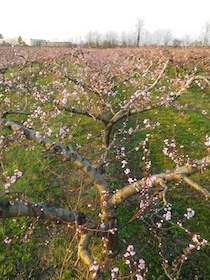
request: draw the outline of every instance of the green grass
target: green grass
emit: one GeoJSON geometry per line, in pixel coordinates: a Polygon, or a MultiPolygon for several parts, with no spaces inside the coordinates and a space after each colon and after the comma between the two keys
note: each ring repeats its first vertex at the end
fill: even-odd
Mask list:
{"type": "MultiPolygon", "coordinates": [[[[151,123],[160,122],[160,126],[156,127],[153,131],[147,130],[141,133],[137,132],[131,135],[120,135],[116,142],[116,148],[124,146],[126,151],[126,158],[133,178],[142,179],[144,166],[141,159],[143,155],[142,148],[136,153],[135,149],[145,138],[148,133],[152,136],[149,145],[151,151],[149,157],[152,162],[151,171],[152,175],[174,167],[174,163],[163,155],[164,139],[176,139],[178,154],[183,154],[183,165],[186,161],[186,154],[191,160],[205,156],[206,151],[203,145],[205,135],[209,133],[209,115],[202,114],[203,110],[210,113],[210,88],[201,89],[193,85],[179,101],[183,108],[179,109],[171,107],[158,109],[129,118],[126,129],[133,127],[138,123],[142,125],[145,118],[149,119],[151,123]],[[183,106],[187,103],[188,107],[183,106]]],[[[72,232],[64,227],[58,226],[48,223],[32,221],[35,225],[35,229],[28,242],[24,243],[22,239],[27,234],[31,221],[25,217],[12,220],[2,220],[0,226],[1,245],[0,250],[0,274],[2,279],[41,279],[41,275],[46,275],[47,279],[86,279],[86,274],[80,265],[80,270],[74,267],[77,240],[72,232]],[[11,238],[12,242],[8,244],[3,243],[5,236],[11,238]]],[[[92,217],[97,218],[99,209],[98,196],[90,181],[80,172],[75,171],[69,162],[64,162],[51,155],[43,156],[41,148],[25,140],[21,144],[12,137],[8,131],[1,129],[0,133],[7,137],[8,150],[1,150],[2,165],[11,177],[15,168],[21,170],[23,174],[12,187],[16,190],[23,190],[31,200],[39,202],[44,201],[56,207],[62,207],[67,209],[83,211],[92,217]],[[89,203],[92,207],[88,208],[89,203]]],[[[109,279],[109,269],[115,266],[119,267],[122,275],[128,275],[129,271],[122,256],[129,244],[134,244],[137,253],[136,257],[145,259],[148,268],[147,279],[168,279],[164,275],[159,254],[158,242],[151,231],[151,220],[148,211],[143,220],[137,219],[131,223],[128,222],[138,210],[139,198],[135,197],[120,205],[116,211],[119,221],[119,237],[121,249],[120,254],[113,260],[106,261],[108,265],[105,271],[105,279],[109,279]]],[[[52,140],[57,141],[62,140],[54,135],[59,131],[60,125],[65,124],[73,137],[63,140],[64,144],[72,144],[75,149],[92,163],[96,164],[104,150],[101,146],[101,132],[104,128],[100,122],[92,122],[88,117],[71,115],[63,111],[54,119],[47,118],[47,124],[52,130],[52,140]],[[92,133],[92,137],[87,139],[88,133],[92,133]]],[[[171,183],[166,197],[168,202],[172,204],[172,213],[174,222],[185,214],[188,207],[195,210],[195,217],[186,222],[185,226],[205,239],[210,240],[209,203],[198,193],[182,183],[177,186],[171,183]]],[[[210,249],[209,245],[204,248],[192,254],[184,264],[181,272],[180,279],[194,279],[195,275],[200,279],[210,279],[210,249]]],[[[8,70],[4,76],[12,80],[21,74],[21,82],[28,87],[36,86],[47,95],[53,88],[52,84],[56,76],[52,73],[40,74],[40,65],[36,64],[31,67],[36,76],[31,80],[27,78],[29,69],[25,67],[20,74],[18,67],[8,70]]],[[[164,252],[167,258],[171,261],[181,255],[183,250],[189,242],[187,235],[178,228],[171,228],[159,233],[164,242],[164,252]]],[[[116,149],[109,155],[110,164],[105,175],[113,190],[127,184],[127,179],[121,167],[121,160],[116,161],[116,149]]],[[[18,103],[22,109],[24,107],[26,95],[23,90],[19,95],[16,87],[12,85],[10,95],[12,102],[10,109],[14,109],[18,103]]],[[[205,175],[197,174],[192,177],[209,190],[210,172],[206,171],[205,175]]],[[[61,90],[66,87],[71,92],[75,86],[65,84],[65,81],[61,79],[58,88],[54,88],[51,98],[58,98],[61,90]]],[[[129,91],[133,91],[129,82],[125,85],[121,85],[117,88],[119,101],[124,99],[129,91]]],[[[182,76],[186,73],[184,69],[175,69],[173,65],[168,71],[169,78],[175,78],[177,73],[182,76]]],[[[50,113],[53,109],[53,105],[40,102],[38,105],[50,113]]],[[[33,107],[37,109],[37,101],[29,94],[26,101],[33,107]]],[[[33,120],[33,127],[43,133],[44,129],[39,127],[39,118],[33,120]]],[[[95,255],[101,257],[101,248],[96,240],[95,255]]],[[[0,172],[1,193],[4,191],[3,186],[6,177],[0,172]]],[[[21,124],[28,118],[25,116],[14,116],[21,124]]],[[[1,112],[6,107],[0,99],[1,112]]],[[[122,126],[122,122],[115,126],[115,131],[122,126]]],[[[3,86],[2,91],[4,97],[6,86],[3,86]]],[[[7,118],[13,119],[14,115],[7,118]]]]}
{"type": "MultiPolygon", "coordinates": [[[[146,133],[151,133],[151,138],[150,147],[151,151],[149,159],[152,161],[151,173],[154,174],[175,167],[174,163],[163,155],[162,150],[164,145],[163,140],[167,138],[176,140],[178,154],[183,154],[183,165],[187,161],[186,154],[192,160],[206,154],[206,150],[203,144],[205,139],[205,135],[209,133],[209,119],[208,115],[202,114],[202,110],[210,111],[210,102],[209,89],[205,90],[201,90],[197,87],[191,87],[186,95],[181,98],[180,102],[184,107],[180,110],[173,108],[161,108],[151,112],[143,114],[137,117],[130,118],[127,127],[134,126],[136,122],[141,124],[145,118],[149,119],[151,123],[158,120],[161,124],[153,131],[146,131],[140,134],[137,133],[124,139],[119,139],[120,145],[124,146],[126,151],[134,150],[145,138],[146,133]],[[186,103],[190,105],[185,108],[186,103]],[[179,147],[184,145],[184,149],[179,147]]],[[[137,210],[139,201],[131,200],[118,208],[119,218],[120,236],[122,249],[125,253],[127,244],[134,244],[137,252],[141,254],[137,257],[145,259],[148,266],[148,270],[147,279],[169,279],[164,274],[160,264],[159,249],[156,241],[152,238],[148,223],[144,221],[135,221],[130,224],[128,222],[137,210]],[[122,240],[126,241],[125,244],[122,240]]],[[[167,201],[172,204],[172,214],[175,218],[174,222],[185,214],[187,208],[191,208],[195,210],[196,215],[191,220],[186,222],[185,226],[195,233],[199,231],[201,238],[209,240],[210,236],[209,230],[210,226],[209,219],[209,202],[194,190],[183,184],[175,187],[171,183],[167,197],[167,201]]],[[[194,279],[195,275],[200,279],[209,279],[210,252],[209,245],[199,251],[195,251],[184,264],[180,275],[180,279],[194,279]]],[[[166,245],[172,248],[172,252],[166,250],[166,258],[173,260],[181,256],[183,250],[190,241],[185,233],[176,228],[163,237],[166,245]]],[[[144,155],[141,151],[138,153],[128,152],[126,159],[131,170],[131,177],[140,179],[143,172],[143,164],[140,159],[144,155]]],[[[120,178],[121,181],[126,181],[126,177],[123,173],[120,162],[115,162],[110,169],[111,176],[120,178]]],[[[209,183],[210,173],[208,170],[204,176],[197,174],[191,177],[209,190],[209,183]]],[[[124,274],[129,274],[129,270],[122,261],[119,266],[124,274]]],[[[117,182],[113,189],[119,187],[117,182]]]]}

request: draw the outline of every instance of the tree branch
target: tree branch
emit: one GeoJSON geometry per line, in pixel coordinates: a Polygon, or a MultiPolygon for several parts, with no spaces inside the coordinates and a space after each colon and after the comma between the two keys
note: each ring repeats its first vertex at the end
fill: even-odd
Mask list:
{"type": "Polygon", "coordinates": [[[15,200],[1,199],[0,202],[0,218],[8,218],[25,216],[26,217],[33,217],[38,218],[43,220],[72,223],[80,225],[84,223],[85,223],[85,217],[84,213],[76,211],[71,211],[60,208],[55,208],[51,206],[46,203],[35,203],[30,201],[24,200],[18,199],[20,200],[15,200]]]}
{"type": "MultiPolygon", "coordinates": [[[[124,105],[122,109],[121,109],[114,115],[110,121],[110,123],[116,124],[114,123],[116,123],[124,117],[133,115],[137,113],[140,113],[148,111],[159,108],[165,105],[165,101],[160,102],[156,102],[153,104],[151,103],[150,105],[144,106],[141,108],[137,107],[133,109],[131,108],[130,107],[133,102],[134,101],[138,99],[141,95],[147,92],[148,92],[148,88],[146,91],[137,91],[132,95],[135,96],[133,100],[128,101],[128,103],[124,105]]],[[[183,95],[184,93],[192,83],[193,81],[198,80],[204,80],[208,85],[210,84],[209,79],[210,81],[210,77],[200,76],[192,76],[192,77],[187,80],[187,81],[181,88],[177,93],[173,93],[173,94],[170,98],[170,102],[173,102],[183,95]]],[[[153,85],[156,84],[156,80],[155,82],[151,87],[155,87],[153,85]]]]}
{"type": "MultiPolygon", "coordinates": [[[[172,181],[180,181],[181,179],[203,170],[210,167],[210,156],[207,156],[202,159],[198,160],[194,163],[190,165],[189,164],[172,170],[169,170],[163,173],[157,174],[154,175],[146,179],[144,178],[132,184],[128,185],[117,191],[112,195],[108,201],[108,204],[113,207],[117,206],[130,197],[140,192],[140,190],[146,186],[150,186],[149,187],[161,184],[164,180],[165,184],[172,181]]],[[[207,199],[210,199],[210,193],[207,191],[203,189],[201,192],[201,188],[199,191],[205,195],[207,199]]],[[[189,180],[188,183],[189,185],[189,180]]]]}
{"type": "Polygon", "coordinates": [[[197,80],[201,80],[205,81],[210,87],[210,76],[207,76],[207,77],[199,75],[197,76],[193,75],[195,76],[190,77],[181,89],[176,93],[174,93],[173,97],[172,95],[171,102],[172,102],[176,100],[181,96],[183,95],[183,94],[189,87],[192,83],[193,81],[197,80]]]}
{"type": "Polygon", "coordinates": [[[146,92],[148,92],[154,88],[157,84],[161,78],[166,69],[168,65],[171,60],[172,59],[168,59],[165,63],[161,71],[156,79],[153,84],[146,88],[146,92]]]}
{"type": "Polygon", "coordinates": [[[90,113],[88,110],[86,111],[79,109],[74,108],[76,107],[59,106],[58,107],[59,110],[64,110],[69,112],[78,114],[87,116],[93,118],[94,120],[98,120],[102,121],[105,125],[108,123],[108,120],[104,118],[101,114],[90,113]]]}
{"type": "Polygon", "coordinates": [[[88,266],[90,275],[94,279],[100,279],[99,272],[99,267],[94,260],[91,255],[88,247],[92,236],[88,233],[82,233],[80,236],[80,240],[78,246],[78,257],[77,261],[75,265],[76,265],[79,260],[82,260],[84,264],[85,264],[88,266]]]}
{"type": "Polygon", "coordinates": [[[101,94],[97,91],[95,90],[90,86],[85,83],[81,82],[83,81],[78,81],[77,79],[69,77],[70,76],[65,75],[66,78],[71,82],[75,83],[75,84],[80,86],[86,90],[87,90],[97,95],[97,96],[101,96],[101,94]]]}
{"type": "Polygon", "coordinates": [[[41,136],[40,137],[39,133],[37,137],[37,133],[35,130],[24,127],[24,126],[12,121],[8,121],[4,116],[5,115],[0,116],[0,124],[1,124],[10,129],[13,131],[21,131],[19,132],[24,134],[27,139],[32,140],[38,144],[41,145],[47,149],[44,153],[45,154],[58,154],[63,156],[65,160],[70,160],[74,166],[80,169],[90,177],[93,181],[95,186],[99,192],[100,196],[102,197],[108,190],[108,185],[106,181],[105,181],[98,170],[92,167],[90,163],[86,160],[81,157],[78,153],[76,153],[71,145],[65,146],[59,145],[61,144],[56,143],[49,139],[41,136]]]}
{"type": "Polygon", "coordinates": [[[83,81],[78,81],[77,79],[69,77],[70,76],[65,75],[66,78],[71,82],[75,83],[77,85],[81,86],[83,89],[93,93],[94,94],[100,98],[100,101],[103,106],[109,108],[112,112],[111,104],[107,104],[104,100],[102,94],[105,91],[101,90],[102,91],[94,89],[93,87],[87,84],[82,82],[83,81]]]}
{"type": "Polygon", "coordinates": [[[15,110],[11,110],[13,111],[7,111],[3,112],[2,117],[6,118],[7,115],[12,114],[25,115],[29,115],[32,113],[30,112],[21,111],[15,110]]]}
{"type": "Polygon", "coordinates": [[[210,198],[210,194],[205,188],[201,187],[198,183],[193,181],[193,180],[186,176],[182,176],[182,178],[184,181],[186,183],[191,187],[205,196],[207,199],[210,198]]]}

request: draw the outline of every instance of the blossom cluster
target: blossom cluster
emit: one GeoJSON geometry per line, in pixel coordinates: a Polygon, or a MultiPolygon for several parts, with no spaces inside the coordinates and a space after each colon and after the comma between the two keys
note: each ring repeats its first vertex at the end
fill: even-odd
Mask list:
{"type": "Polygon", "coordinates": [[[12,184],[16,182],[16,180],[22,176],[22,172],[17,169],[14,170],[14,175],[10,176],[12,177],[8,176],[6,178],[6,183],[4,185],[5,190],[9,190],[8,189],[11,185],[12,184]]]}
{"type": "Polygon", "coordinates": [[[163,209],[166,211],[164,215],[163,213],[163,218],[167,221],[171,220],[171,205],[170,204],[166,205],[167,206],[163,209]]]}
{"type": "MultiPolygon", "coordinates": [[[[193,234],[192,237],[192,242],[194,243],[191,243],[183,250],[184,252],[181,256],[179,260],[180,264],[184,264],[182,263],[188,259],[188,255],[192,253],[192,250],[196,249],[198,252],[201,248],[202,247],[208,245],[208,241],[206,239],[200,240],[200,236],[197,234],[193,234]]],[[[174,267],[178,266],[177,265],[177,261],[174,261],[173,264],[174,267]]]]}
{"type": "MultiPolygon", "coordinates": [[[[187,208],[187,212],[184,216],[182,220],[183,221],[177,221],[177,226],[184,230],[186,234],[190,235],[192,241],[183,249],[183,253],[179,256],[174,259],[170,264],[170,261],[164,255],[163,245],[163,241],[158,237],[160,250],[159,255],[162,259],[162,265],[167,274],[172,276],[171,277],[171,279],[175,279],[172,275],[176,275],[176,273],[179,273],[180,269],[185,261],[188,259],[188,255],[191,254],[193,249],[200,250],[202,246],[205,246],[209,244],[207,240],[206,239],[200,240],[200,235],[191,232],[183,226],[183,222],[190,219],[191,218],[195,215],[195,211],[191,208],[187,208]]],[[[163,217],[160,222],[156,223],[157,228],[161,228],[163,226],[164,220],[166,221],[170,221],[172,217],[171,214],[171,206],[169,203],[164,209],[165,213],[161,216],[163,217]]],[[[157,232],[155,230],[155,236],[157,236],[157,232]]],[[[174,224],[173,223],[172,220],[170,223],[174,224]]]]}
{"type": "Polygon", "coordinates": [[[195,214],[195,211],[193,209],[189,208],[187,208],[187,212],[188,213],[184,214],[184,218],[185,217],[188,219],[192,218],[195,214]]]}
{"type": "Polygon", "coordinates": [[[208,134],[207,136],[206,134],[205,139],[204,145],[207,147],[209,147],[210,145],[210,137],[208,134]]]}
{"type": "Polygon", "coordinates": [[[96,278],[98,273],[99,267],[99,265],[94,261],[93,265],[92,263],[90,269],[90,270],[92,274],[92,277],[95,278],[96,278]]]}
{"type": "Polygon", "coordinates": [[[66,126],[60,126],[59,131],[56,135],[56,137],[60,137],[60,138],[62,141],[65,137],[66,139],[66,137],[69,132],[69,128],[66,126]]]}
{"type": "Polygon", "coordinates": [[[176,165],[176,166],[180,166],[180,164],[183,164],[184,160],[188,165],[190,161],[190,159],[188,155],[183,156],[182,149],[185,147],[182,145],[181,144],[178,148],[175,139],[172,139],[171,141],[168,139],[164,139],[164,147],[162,151],[164,155],[170,158],[176,165]],[[178,149],[179,147],[179,151],[178,149]]]}
{"type": "Polygon", "coordinates": [[[167,156],[173,160],[175,159],[175,155],[177,151],[175,148],[176,148],[176,144],[174,139],[171,140],[171,142],[169,142],[169,139],[164,139],[164,142],[165,146],[163,150],[164,155],[167,156]]]}
{"type": "Polygon", "coordinates": [[[4,243],[7,244],[11,243],[12,239],[11,239],[8,237],[7,236],[4,240],[4,243]]]}
{"type": "MultiPolygon", "coordinates": [[[[127,250],[123,255],[125,259],[125,264],[128,265],[130,271],[130,275],[134,275],[136,280],[141,280],[145,279],[146,270],[146,266],[144,258],[143,260],[142,258],[137,261],[134,257],[136,254],[135,250],[133,245],[129,245],[127,248],[127,250]]],[[[119,276],[120,271],[118,267],[114,267],[111,271],[111,279],[114,280],[120,279],[119,276]]],[[[129,276],[128,277],[129,279],[129,276]]]]}
{"type": "Polygon", "coordinates": [[[156,222],[156,225],[158,228],[162,228],[163,226],[164,221],[170,221],[172,217],[171,206],[171,204],[167,204],[164,208],[164,214],[163,212],[162,217],[160,221],[156,222]]]}

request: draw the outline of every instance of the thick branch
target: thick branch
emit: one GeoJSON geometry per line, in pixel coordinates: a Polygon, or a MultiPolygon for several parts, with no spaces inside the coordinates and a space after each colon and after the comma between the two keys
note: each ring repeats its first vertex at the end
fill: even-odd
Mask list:
{"type": "Polygon", "coordinates": [[[89,247],[90,240],[92,236],[90,235],[92,234],[85,233],[87,234],[83,233],[80,236],[80,240],[78,246],[78,260],[80,259],[84,264],[88,266],[90,274],[90,276],[94,279],[100,279],[99,272],[99,267],[94,260],[91,255],[88,247],[89,247]]]}
{"type": "Polygon", "coordinates": [[[2,199],[4,200],[0,200],[0,218],[8,218],[24,216],[29,217],[33,217],[45,220],[51,221],[73,223],[80,225],[84,223],[85,221],[85,217],[84,213],[75,211],[71,211],[60,208],[55,208],[51,206],[46,203],[36,203],[28,202],[24,200],[12,200],[2,199]]]}
{"type": "Polygon", "coordinates": [[[188,177],[186,176],[182,176],[182,178],[184,181],[186,183],[191,187],[202,194],[207,198],[210,198],[210,194],[206,189],[202,188],[199,184],[188,177]]]}
{"type": "Polygon", "coordinates": [[[66,160],[70,160],[74,166],[80,169],[85,173],[92,179],[95,186],[99,192],[101,199],[108,190],[108,186],[106,182],[103,178],[99,171],[92,167],[90,163],[86,160],[82,158],[79,154],[74,151],[71,145],[65,146],[63,146],[57,143],[55,143],[51,140],[47,138],[43,137],[40,136],[35,130],[24,127],[24,126],[12,121],[8,121],[5,117],[0,116],[0,123],[13,131],[15,131],[23,133],[27,139],[32,140],[38,144],[39,144],[46,148],[48,150],[44,153],[49,153],[62,155],[65,159],[66,160]]]}
{"type": "MultiPolygon", "coordinates": [[[[132,102],[136,100],[145,92],[148,92],[148,90],[144,91],[144,92],[138,91],[135,94],[134,92],[135,99],[126,103],[123,107],[122,109],[121,109],[111,118],[110,123],[114,124],[113,125],[119,121],[127,116],[129,116],[133,115],[137,113],[140,113],[156,109],[165,105],[165,102],[163,101],[158,103],[158,102],[142,107],[130,108],[132,102]]],[[[192,77],[187,80],[187,81],[177,93],[173,93],[173,96],[170,96],[170,102],[172,102],[176,100],[181,96],[184,94],[184,93],[193,82],[193,81],[198,80],[204,80],[208,85],[210,84],[209,79],[210,81],[210,77],[198,76],[192,76],[192,77]]],[[[156,82],[155,80],[155,82],[151,87],[151,88],[155,87],[153,86],[156,82]]]]}
{"type": "MultiPolygon", "coordinates": [[[[158,185],[163,181],[166,183],[173,181],[180,181],[181,179],[203,170],[210,167],[210,156],[207,156],[202,159],[197,161],[191,165],[187,165],[171,170],[166,171],[166,172],[154,175],[147,179],[143,178],[140,180],[132,184],[128,185],[121,189],[115,192],[110,198],[108,202],[109,205],[113,207],[118,205],[130,197],[140,192],[141,189],[145,187],[145,185],[149,186],[153,186],[158,185]]],[[[205,191],[197,188],[197,190],[201,192],[203,194],[209,199],[210,199],[210,195],[208,191],[205,190],[205,191]]],[[[189,180],[187,183],[189,184],[189,180]]]]}
{"type": "Polygon", "coordinates": [[[174,93],[173,98],[172,96],[171,101],[175,101],[176,100],[181,96],[184,94],[184,93],[195,80],[201,80],[205,81],[210,87],[210,76],[204,77],[206,76],[197,76],[193,75],[195,76],[190,77],[181,89],[176,93],[174,93]]]}
{"type": "Polygon", "coordinates": [[[94,262],[93,258],[92,258],[88,249],[91,237],[91,235],[89,234],[81,234],[80,236],[80,240],[78,246],[78,259],[81,259],[84,263],[90,267],[94,262]]]}
{"type": "Polygon", "coordinates": [[[2,117],[6,117],[6,115],[12,114],[25,115],[29,115],[32,113],[30,112],[21,111],[13,110],[11,111],[5,111],[2,116],[2,117]]]}
{"type": "Polygon", "coordinates": [[[168,63],[168,61],[164,66],[164,67],[160,74],[154,83],[144,91],[139,91],[139,90],[134,93],[133,96],[136,96],[131,100],[130,100],[118,111],[115,114],[109,121],[106,127],[107,134],[105,136],[105,141],[103,141],[107,144],[107,148],[109,144],[109,140],[111,133],[111,132],[115,124],[126,117],[137,114],[137,113],[141,113],[153,110],[164,106],[170,102],[171,103],[175,101],[181,96],[182,96],[191,84],[196,80],[204,80],[209,86],[210,84],[210,77],[198,76],[194,76],[188,79],[187,81],[178,92],[174,93],[173,94],[173,95],[160,102],[156,102],[148,104],[144,104],[146,105],[141,107],[135,106],[133,109],[132,106],[131,106],[135,100],[137,100],[143,95],[150,90],[154,88],[160,79],[168,63]]]}
{"type": "MultiPolygon", "coordinates": [[[[110,122],[117,122],[114,120],[118,120],[117,121],[123,117],[121,116],[130,115],[131,111],[130,112],[130,107],[133,103],[133,102],[137,100],[141,97],[142,91],[138,90],[133,94],[134,98],[133,98],[126,103],[121,110],[120,110],[115,114],[110,122]]],[[[154,83],[150,86],[144,90],[144,92],[148,92],[154,88],[157,84],[161,78],[166,68],[167,67],[170,60],[167,60],[158,76],[154,83]]],[[[138,110],[138,108],[136,111],[137,114],[138,110]]]]}

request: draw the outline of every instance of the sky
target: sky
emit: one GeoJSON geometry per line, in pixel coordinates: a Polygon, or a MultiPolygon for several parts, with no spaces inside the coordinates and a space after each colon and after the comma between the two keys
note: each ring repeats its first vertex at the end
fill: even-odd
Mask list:
{"type": "Polygon", "coordinates": [[[135,31],[135,26],[138,19],[142,19],[144,23],[144,29],[151,32],[161,29],[167,30],[170,29],[174,37],[182,38],[187,34],[194,39],[198,37],[206,23],[210,21],[210,0],[114,0],[0,0],[0,33],[6,38],[21,36],[23,38],[28,38],[64,41],[75,40],[79,40],[85,36],[89,31],[104,33],[114,31],[118,33],[135,31]]]}

